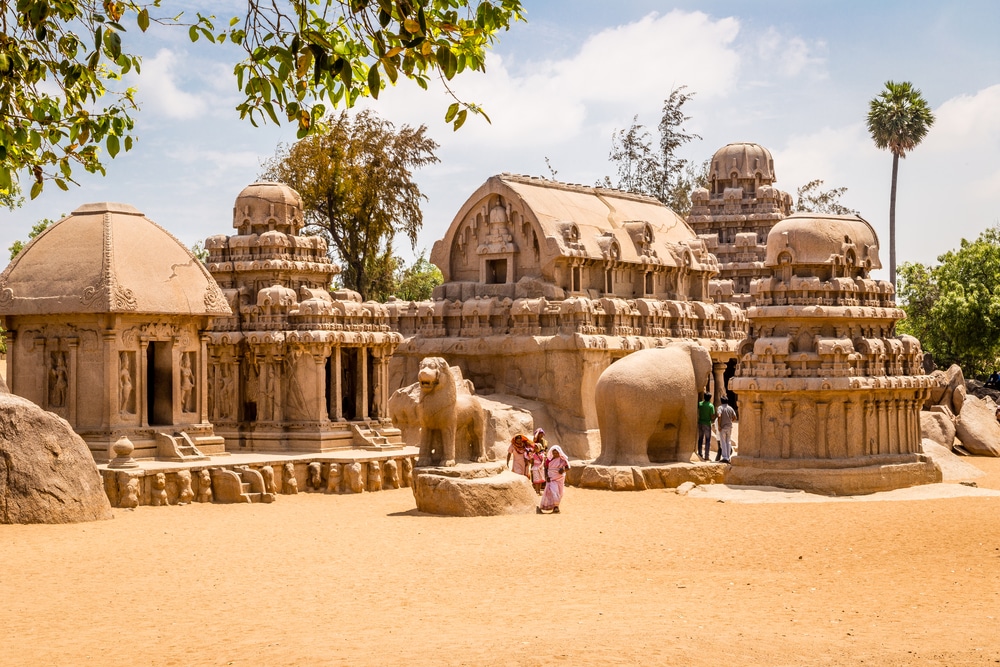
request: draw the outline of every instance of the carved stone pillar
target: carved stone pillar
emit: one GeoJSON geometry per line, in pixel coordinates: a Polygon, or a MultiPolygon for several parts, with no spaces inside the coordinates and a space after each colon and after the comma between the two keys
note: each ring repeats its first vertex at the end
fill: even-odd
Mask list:
{"type": "Polygon", "coordinates": [[[343,421],[342,406],[342,387],[341,383],[342,373],[342,364],[341,347],[338,345],[333,348],[332,353],[333,362],[330,370],[331,376],[331,386],[333,390],[330,398],[331,404],[329,412],[332,419],[336,421],[343,421]]]}
{"type": "Polygon", "coordinates": [[[361,419],[366,420],[370,419],[368,399],[368,385],[369,381],[368,372],[368,359],[369,351],[367,347],[362,346],[358,348],[358,375],[357,404],[359,408],[358,413],[361,419]]]}
{"type": "Polygon", "coordinates": [[[315,350],[312,356],[315,364],[314,376],[316,383],[315,400],[314,405],[311,411],[317,420],[321,422],[325,422],[329,420],[326,408],[327,401],[326,388],[327,385],[326,380],[325,373],[328,350],[315,350]]]}
{"type": "Polygon", "coordinates": [[[17,332],[10,330],[5,327],[5,339],[7,347],[6,383],[11,393],[17,393],[15,388],[16,382],[16,360],[17,332]]]}
{"type": "Polygon", "coordinates": [[[713,388],[712,399],[716,409],[720,404],[720,400],[722,396],[726,395],[724,375],[727,365],[725,362],[713,362],[712,366],[713,376],[713,388]]]}
{"type": "Polygon", "coordinates": [[[78,363],[78,355],[80,342],[79,338],[68,338],[67,343],[69,350],[68,354],[69,358],[67,365],[69,370],[68,386],[67,391],[68,421],[75,427],[77,424],[77,407],[78,403],[77,398],[79,372],[78,363]]]}
{"type": "Polygon", "coordinates": [[[198,358],[198,364],[197,373],[198,381],[195,388],[197,401],[197,407],[200,423],[206,423],[210,421],[208,415],[208,350],[207,346],[209,338],[208,334],[202,333],[200,336],[200,350],[198,358]]]}
{"type": "Polygon", "coordinates": [[[119,423],[120,419],[116,397],[112,396],[112,388],[117,386],[117,373],[118,363],[116,345],[117,332],[111,329],[102,331],[102,348],[105,396],[102,409],[102,427],[108,428],[119,423]]]}
{"type": "Polygon", "coordinates": [[[794,407],[794,403],[789,400],[780,400],[781,416],[781,458],[786,459],[791,458],[793,453],[791,433],[791,423],[794,407]]]}
{"type": "Polygon", "coordinates": [[[820,458],[830,458],[830,454],[828,432],[827,424],[829,416],[830,403],[822,402],[816,403],[817,415],[817,453],[820,458]]]}
{"type": "Polygon", "coordinates": [[[140,351],[136,366],[136,379],[135,379],[137,410],[141,416],[140,424],[144,427],[149,427],[148,402],[147,396],[150,389],[147,385],[148,375],[148,353],[149,339],[142,338],[140,341],[140,351]]]}

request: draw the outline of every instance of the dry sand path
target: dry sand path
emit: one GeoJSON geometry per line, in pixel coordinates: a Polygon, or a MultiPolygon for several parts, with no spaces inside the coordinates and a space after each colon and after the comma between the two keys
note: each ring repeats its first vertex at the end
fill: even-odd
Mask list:
{"type": "MultiPolygon", "coordinates": [[[[1000,497],[974,497],[874,502],[741,504],[706,496],[679,496],[670,492],[614,493],[570,488],[561,515],[458,519],[418,515],[409,489],[356,496],[284,495],[274,505],[118,509],[112,522],[60,526],[0,526],[0,661],[1,665],[421,665],[779,665],[1000,665],[1000,497]]],[[[1000,490],[1000,460],[974,460],[987,473],[978,486],[1000,490]]]]}

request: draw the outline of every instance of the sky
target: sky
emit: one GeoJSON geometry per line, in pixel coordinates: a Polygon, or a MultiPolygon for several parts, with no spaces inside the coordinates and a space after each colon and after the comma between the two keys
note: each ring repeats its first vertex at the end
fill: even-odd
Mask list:
{"type": "MultiPolygon", "coordinates": [[[[765,1],[524,0],[528,20],[503,33],[487,60],[487,73],[461,74],[452,85],[461,98],[483,105],[493,123],[472,117],[457,133],[442,119],[450,100],[437,85],[425,92],[408,82],[386,90],[370,106],[397,126],[426,124],[441,163],[417,171],[416,179],[425,196],[424,225],[415,249],[397,239],[397,250],[407,261],[442,237],[466,199],[491,175],[506,172],[551,177],[570,183],[593,184],[615,172],[608,159],[613,131],[629,127],[634,117],[655,134],[663,101],[674,87],[684,86],[696,95],[683,109],[691,117],[684,128],[702,137],[684,146],[681,156],[700,163],[729,142],[759,142],[773,153],[778,187],[792,194],[809,180],[822,179],[826,188],[847,187],[841,201],[873,224],[881,240],[883,265],[888,268],[888,219],[891,155],[875,148],[864,124],[869,102],[889,80],[908,81],[921,90],[937,119],[924,141],[900,163],[897,202],[897,260],[933,263],[939,255],[1000,221],[1000,4],[994,0],[951,2],[916,0],[765,1]]],[[[107,163],[107,177],[80,176],[81,185],[63,193],[50,183],[41,196],[13,212],[0,209],[0,247],[24,238],[38,219],[59,217],[90,201],[117,201],[132,204],[189,246],[215,234],[232,234],[232,204],[243,187],[255,181],[279,144],[295,142],[293,125],[252,127],[233,110],[240,98],[232,71],[238,51],[201,42],[192,46],[183,29],[154,27],[145,36],[130,30],[125,45],[143,56],[142,74],[129,82],[138,87],[137,145],[107,163]]],[[[230,0],[207,3],[220,18],[238,14],[243,3],[230,0]]]]}

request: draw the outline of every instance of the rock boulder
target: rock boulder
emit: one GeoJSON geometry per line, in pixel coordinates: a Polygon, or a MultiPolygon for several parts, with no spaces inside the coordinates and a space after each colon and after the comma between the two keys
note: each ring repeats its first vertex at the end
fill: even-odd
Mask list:
{"type": "Polygon", "coordinates": [[[995,416],[996,407],[990,399],[982,399],[967,395],[956,425],[957,436],[964,448],[973,455],[984,456],[1000,456],[1000,427],[995,416]]]}
{"type": "Polygon", "coordinates": [[[536,505],[537,497],[531,484],[526,477],[504,470],[498,474],[478,476],[456,476],[439,474],[426,470],[417,469],[412,488],[418,510],[432,514],[452,516],[486,516],[531,513],[536,505]]]}
{"type": "Polygon", "coordinates": [[[950,410],[935,406],[931,411],[926,410],[920,411],[921,433],[922,439],[930,440],[951,450],[956,434],[955,420],[950,410]]]}
{"type": "Polygon", "coordinates": [[[6,392],[5,385],[0,392],[0,523],[68,523],[110,519],[112,512],[101,478],[87,445],[71,428],[65,420],[27,400],[6,392]]]}

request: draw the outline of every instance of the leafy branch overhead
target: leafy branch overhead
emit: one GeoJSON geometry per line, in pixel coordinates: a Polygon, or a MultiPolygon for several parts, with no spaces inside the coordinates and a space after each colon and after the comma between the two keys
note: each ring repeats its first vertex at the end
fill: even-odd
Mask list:
{"type": "MultiPolygon", "coordinates": [[[[244,118],[277,122],[279,113],[299,124],[299,139],[327,112],[322,100],[329,100],[334,107],[343,102],[350,108],[360,96],[370,95],[377,99],[386,82],[395,84],[401,75],[426,89],[431,77],[439,76],[454,99],[444,117],[456,130],[464,124],[470,112],[485,115],[479,106],[457,99],[447,83],[466,70],[485,71],[485,51],[512,22],[525,19],[520,0],[314,0],[286,4],[251,2],[246,17],[231,19],[229,28],[215,37],[218,42],[228,40],[243,46],[248,57],[235,66],[237,81],[246,98],[237,108],[244,118]]],[[[199,16],[199,25],[191,28],[195,40],[200,29],[209,39],[214,27],[209,19],[199,16]]]]}
{"type": "Polygon", "coordinates": [[[465,71],[485,71],[485,52],[512,23],[525,18],[520,0],[338,0],[248,1],[246,13],[220,26],[211,14],[161,16],[161,0],[148,3],[84,0],[0,0],[0,193],[0,202],[16,201],[25,176],[31,179],[30,196],[38,197],[47,179],[67,190],[75,167],[104,174],[103,152],[112,157],[134,145],[135,90],[122,84],[123,75],[140,70],[141,60],[125,42],[133,25],[144,33],[154,24],[186,27],[191,41],[238,44],[246,54],[234,67],[236,83],[245,98],[237,106],[240,116],[252,122],[296,122],[301,139],[327,114],[327,106],[352,106],[363,96],[378,97],[382,88],[405,77],[427,90],[431,77],[439,77],[452,99],[443,116],[457,131],[472,113],[486,116],[478,105],[458,99],[448,82],[465,71]]]}

